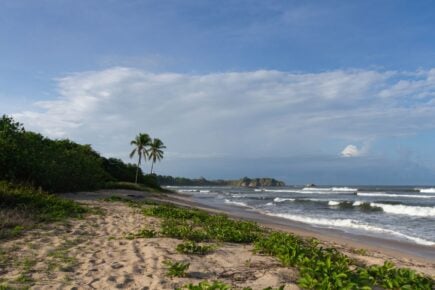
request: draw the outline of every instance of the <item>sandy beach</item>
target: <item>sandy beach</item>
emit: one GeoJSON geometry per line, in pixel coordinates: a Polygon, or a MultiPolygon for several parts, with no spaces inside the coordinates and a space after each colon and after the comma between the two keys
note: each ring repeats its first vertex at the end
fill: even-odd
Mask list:
{"type": "MultiPolygon", "coordinates": [[[[1,246],[1,258],[13,261],[0,271],[1,282],[6,282],[10,285],[20,285],[20,281],[30,281],[33,289],[174,289],[190,283],[196,284],[204,280],[212,281],[217,280],[224,282],[236,288],[251,287],[255,289],[285,285],[285,289],[299,289],[296,283],[298,276],[297,270],[284,267],[273,257],[254,254],[251,245],[226,243],[212,244],[216,248],[210,254],[203,256],[181,254],[176,251],[176,246],[182,242],[181,240],[160,237],[127,239],[128,234],[137,232],[143,228],[159,230],[160,222],[158,218],[145,216],[136,208],[129,207],[126,203],[101,201],[101,198],[115,195],[139,200],[144,198],[169,201],[184,206],[195,206],[187,196],[177,195],[165,196],[125,190],[105,190],[97,192],[68,194],[65,197],[74,199],[99,210],[100,214],[91,214],[82,219],[49,225],[25,233],[23,237],[5,242],[1,246]],[[186,277],[180,278],[167,276],[166,260],[180,261],[190,263],[186,277]]],[[[435,267],[433,260],[394,249],[387,249],[386,245],[376,248],[369,242],[333,234],[328,235],[306,229],[282,225],[264,220],[259,222],[263,225],[277,229],[294,232],[300,235],[318,237],[325,246],[333,246],[352,258],[366,265],[381,264],[386,260],[393,261],[398,267],[407,267],[434,277],[435,267]]],[[[219,210],[209,208],[205,210],[215,212],[219,210]]]]}

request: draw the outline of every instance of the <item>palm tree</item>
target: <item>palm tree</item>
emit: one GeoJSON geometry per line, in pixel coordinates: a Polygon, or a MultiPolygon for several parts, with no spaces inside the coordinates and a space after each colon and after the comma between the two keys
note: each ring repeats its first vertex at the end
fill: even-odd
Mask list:
{"type": "Polygon", "coordinates": [[[163,151],[162,149],[165,149],[166,147],[160,139],[156,138],[154,138],[150,144],[149,153],[148,151],[149,160],[152,160],[151,173],[152,175],[153,171],[153,166],[156,161],[160,161],[163,157],[164,152],[163,151]]]}
{"type": "Polygon", "coordinates": [[[138,156],[138,161],[136,173],[135,183],[137,184],[139,168],[140,168],[142,157],[143,157],[145,161],[148,155],[148,148],[147,148],[150,144],[151,143],[151,139],[149,135],[145,133],[140,133],[134,138],[136,139],[132,140],[130,144],[135,146],[135,147],[130,154],[130,158],[132,158],[136,153],[138,156]]]}

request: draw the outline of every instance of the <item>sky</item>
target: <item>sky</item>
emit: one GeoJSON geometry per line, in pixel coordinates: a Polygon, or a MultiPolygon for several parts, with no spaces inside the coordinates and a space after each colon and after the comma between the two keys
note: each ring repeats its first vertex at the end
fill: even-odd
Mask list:
{"type": "MultiPolygon", "coordinates": [[[[24,124],[26,129],[36,131],[52,138],[68,138],[82,144],[90,144],[104,156],[120,158],[129,163],[130,141],[141,131],[161,139],[167,147],[164,159],[154,167],[158,174],[205,178],[275,177],[291,184],[392,184],[435,185],[435,3],[431,1],[243,1],[87,0],[0,0],[0,114],[8,114],[24,124]]],[[[149,162],[142,169],[149,170],[149,162]]]]}

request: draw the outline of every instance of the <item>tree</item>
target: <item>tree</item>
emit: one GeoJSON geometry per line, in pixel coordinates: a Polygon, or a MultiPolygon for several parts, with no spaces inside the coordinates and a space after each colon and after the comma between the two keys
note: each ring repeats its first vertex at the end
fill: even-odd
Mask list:
{"type": "Polygon", "coordinates": [[[139,133],[135,138],[135,139],[130,142],[130,144],[135,146],[135,147],[130,154],[130,158],[132,158],[136,153],[138,156],[138,162],[136,172],[135,183],[137,183],[138,176],[139,170],[141,163],[143,157],[145,161],[148,156],[148,148],[147,148],[150,144],[151,143],[151,139],[149,135],[145,133],[139,133]]]}
{"type": "Polygon", "coordinates": [[[149,155],[148,153],[149,159],[150,160],[152,160],[151,171],[150,173],[152,174],[153,172],[153,166],[156,161],[160,161],[163,157],[164,152],[163,151],[162,149],[165,149],[166,147],[160,139],[156,138],[154,138],[150,144],[149,155]]]}

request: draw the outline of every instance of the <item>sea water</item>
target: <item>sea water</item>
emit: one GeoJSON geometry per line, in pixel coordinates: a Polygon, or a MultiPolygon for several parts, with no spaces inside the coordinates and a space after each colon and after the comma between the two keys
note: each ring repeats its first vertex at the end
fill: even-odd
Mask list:
{"type": "Polygon", "coordinates": [[[210,205],[230,205],[236,207],[240,210],[254,210],[262,214],[309,224],[314,227],[333,228],[348,232],[410,242],[430,246],[435,246],[435,188],[409,186],[405,187],[371,186],[345,186],[295,187],[265,188],[206,187],[173,187],[171,188],[183,193],[189,193],[195,201],[210,205]]]}

